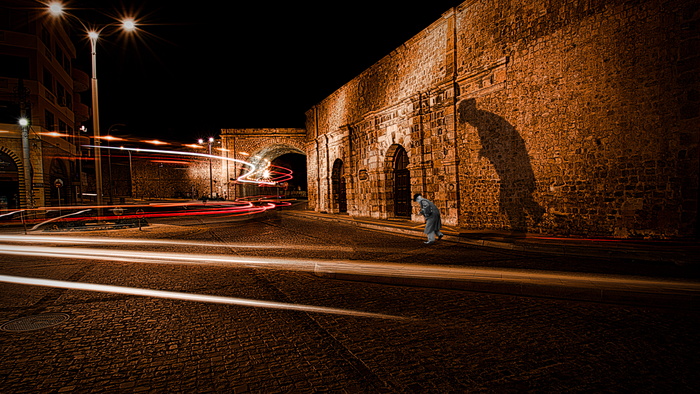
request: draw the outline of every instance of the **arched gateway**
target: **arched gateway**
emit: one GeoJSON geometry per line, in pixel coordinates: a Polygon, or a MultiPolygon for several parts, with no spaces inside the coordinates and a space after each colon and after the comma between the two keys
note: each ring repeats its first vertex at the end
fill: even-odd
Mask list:
{"type": "Polygon", "coordinates": [[[401,146],[397,146],[393,155],[393,191],[394,211],[395,217],[405,217],[410,218],[412,213],[411,198],[411,191],[410,172],[408,168],[409,164],[409,159],[406,150],[401,146]]]}
{"type": "Polygon", "coordinates": [[[347,212],[347,200],[346,181],[344,175],[343,161],[339,159],[336,159],[333,165],[331,178],[332,188],[332,212],[344,213],[347,212]]]}
{"type": "MultiPolygon", "coordinates": [[[[296,196],[305,196],[307,183],[305,146],[306,130],[293,128],[256,128],[252,129],[221,129],[222,148],[226,151],[227,157],[249,162],[253,164],[262,171],[269,165],[285,167],[293,171],[293,178],[284,185],[286,193],[296,196]]],[[[229,197],[243,197],[266,192],[255,184],[244,184],[236,181],[237,177],[244,174],[248,168],[240,165],[229,164],[234,167],[228,170],[229,197]]]]}

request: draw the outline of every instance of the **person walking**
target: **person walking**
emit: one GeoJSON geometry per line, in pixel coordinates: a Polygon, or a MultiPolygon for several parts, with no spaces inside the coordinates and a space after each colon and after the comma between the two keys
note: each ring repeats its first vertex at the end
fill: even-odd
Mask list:
{"type": "Polygon", "coordinates": [[[419,204],[421,214],[425,217],[426,223],[424,231],[428,238],[428,241],[423,243],[430,245],[436,242],[436,236],[438,241],[445,235],[440,231],[442,224],[439,210],[434,203],[422,197],[423,196],[419,193],[413,195],[413,200],[419,204]]]}

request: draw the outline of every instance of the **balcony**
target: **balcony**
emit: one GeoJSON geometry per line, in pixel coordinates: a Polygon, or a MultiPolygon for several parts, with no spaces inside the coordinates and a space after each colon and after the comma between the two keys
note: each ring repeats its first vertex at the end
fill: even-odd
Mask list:
{"type": "Polygon", "coordinates": [[[90,108],[86,105],[80,102],[78,94],[74,94],[73,110],[75,117],[75,123],[81,123],[87,121],[90,117],[90,108]]]}
{"type": "Polygon", "coordinates": [[[90,78],[88,74],[78,69],[74,68],[72,70],[73,85],[74,83],[73,88],[74,92],[83,92],[87,91],[90,87],[90,78]]]}

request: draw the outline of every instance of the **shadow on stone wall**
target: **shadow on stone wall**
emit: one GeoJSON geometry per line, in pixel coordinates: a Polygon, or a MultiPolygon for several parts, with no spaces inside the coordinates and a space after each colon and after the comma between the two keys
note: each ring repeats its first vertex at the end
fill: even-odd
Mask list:
{"type": "Polygon", "coordinates": [[[490,112],[477,109],[476,99],[467,99],[460,102],[458,109],[459,118],[461,122],[470,124],[476,128],[482,145],[479,155],[488,159],[494,167],[500,180],[500,192],[499,196],[500,206],[509,218],[511,229],[515,231],[527,231],[526,215],[530,216],[534,223],[539,223],[545,211],[534,199],[532,195],[536,188],[535,178],[524,141],[513,126],[500,116],[490,112]]]}

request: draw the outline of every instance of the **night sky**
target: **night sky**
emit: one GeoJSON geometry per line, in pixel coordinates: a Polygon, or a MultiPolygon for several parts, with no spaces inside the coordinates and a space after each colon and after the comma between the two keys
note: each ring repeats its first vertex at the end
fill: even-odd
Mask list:
{"type": "MultiPolygon", "coordinates": [[[[356,0],[345,2],[319,1],[274,1],[256,2],[222,1],[184,3],[162,0],[133,2],[112,2],[115,7],[80,9],[95,2],[73,1],[67,11],[86,22],[107,23],[106,15],[135,12],[139,16],[141,32],[136,40],[125,41],[116,34],[102,38],[97,53],[101,127],[103,135],[113,124],[126,124],[112,128],[123,134],[188,143],[217,133],[221,128],[284,127],[303,127],[307,110],[432,23],[451,7],[460,4],[461,0],[433,0],[422,3],[411,3],[400,0],[356,0]]],[[[79,67],[89,73],[91,69],[89,43],[76,37],[79,67]]],[[[86,91],[82,100],[89,105],[90,95],[86,91]]]]}

